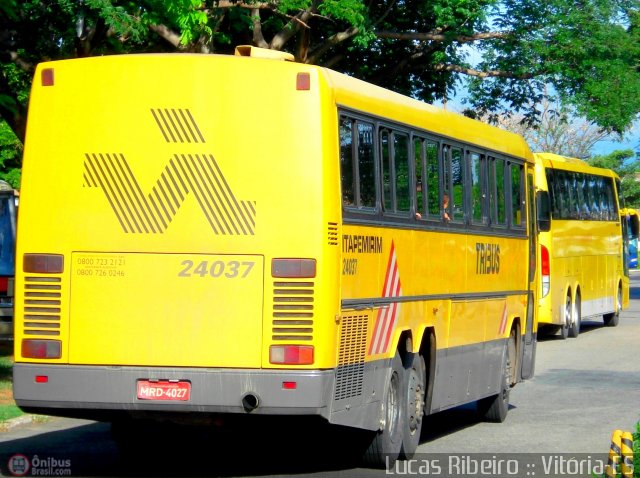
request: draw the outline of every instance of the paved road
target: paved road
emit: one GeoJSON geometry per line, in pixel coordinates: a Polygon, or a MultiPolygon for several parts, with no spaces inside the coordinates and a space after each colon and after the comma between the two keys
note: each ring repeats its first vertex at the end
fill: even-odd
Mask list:
{"type": "MultiPolygon", "coordinates": [[[[514,388],[511,397],[512,406],[505,424],[479,423],[472,405],[427,417],[418,453],[421,458],[453,453],[484,453],[505,455],[521,453],[532,453],[601,455],[608,450],[612,431],[617,428],[632,431],[640,417],[640,274],[635,272],[632,278],[632,304],[623,314],[617,328],[604,327],[601,320],[585,322],[580,337],[563,341],[558,337],[541,338],[538,344],[535,378],[514,388]]],[[[106,424],[78,420],[54,419],[48,422],[25,425],[0,433],[0,468],[6,475],[8,458],[18,452],[42,468],[48,466],[54,474],[69,467],[74,476],[134,475],[139,476],[290,476],[294,475],[343,477],[388,476],[386,472],[359,468],[354,463],[337,460],[337,453],[345,444],[340,441],[350,436],[320,434],[311,438],[304,427],[293,426],[291,431],[285,426],[257,432],[241,428],[231,437],[221,439],[200,433],[195,439],[177,438],[173,429],[161,429],[148,438],[169,444],[160,451],[135,454],[134,459],[120,458],[106,424]]],[[[519,476],[544,476],[539,468],[536,475],[520,470],[519,476]]]]}

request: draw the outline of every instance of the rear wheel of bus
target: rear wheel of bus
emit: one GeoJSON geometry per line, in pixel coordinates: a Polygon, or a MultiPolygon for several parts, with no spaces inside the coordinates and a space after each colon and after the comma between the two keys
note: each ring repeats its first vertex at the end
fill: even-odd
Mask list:
{"type": "Polygon", "coordinates": [[[568,336],[572,338],[577,338],[580,332],[581,326],[581,301],[580,296],[578,292],[576,292],[576,296],[573,303],[572,314],[572,318],[571,323],[568,330],[568,336]]]}
{"type": "Polygon", "coordinates": [[[603,316],[604,324],[607,326],[617,326],[619,323],[619,314],[622,307],[622,290],[619,285],[616,299],[615,310],[613,313],[605,314],[603,316]]]}
{"type": "Polygon", "coordinates": [[[424,357],[420,354],[407,353],[404,360],[404,373],[407,383],[403,388],[405,395],[402,402],[405,406],[406,410],[406,418],[403,430],[401,456],[407,459],[412,458],[419,444],[420,437],[424,412],[426,383],[425,378],[425,364],[424,357]]]}
{"type": "Polygon", "coordinates": [[[366,465],[378,468],[392,465],[398,459],[402,444],[402,423],[404,419],[400,402],[403,395],[401,389],[403,381],[404,371],[400,355],[397,350],[392,362],[391,373],[386,388],[385,396],[382,403],[381,418],[381,429],[376,433],[364,454],[363,459],[366,465]]]}
{"type": "Polygon", "coordinates": [[[501,392],[496,395],[485,398],[478,401],[478,410],[485,420],[489,422],[500,423],[504,422],[508,413],[510,389],[516,378],[515,372],[517,356],[516,328],[512,328],[511,332],[506,345],[504,353],[506,356],[504,360],[504,368],[502,374],[501,381],[502,387],[501,392]]]}
{"type": "Polygon", "coordinates": [[[563,321],[562,325],[560,327],[560,336],[564,341],[569,335],[569,330],[571,326],[573,318],[573,308],[570,290],[566,296],[565,301],[563,321]]]}
{"type": "Polygon", "coordinates": [[[366,465],[378,468],[391,467],[399,457],[410,458],[414,455],[419,442],[424,411],[425,383],[424,361],[421,355],[408,352],[403,360],[397,350],[392,362],[391,372],[387,387],[386,394],[382,404],[381,423],[381,429],[374,436],[364,454],[363,458],[366,465]]]}

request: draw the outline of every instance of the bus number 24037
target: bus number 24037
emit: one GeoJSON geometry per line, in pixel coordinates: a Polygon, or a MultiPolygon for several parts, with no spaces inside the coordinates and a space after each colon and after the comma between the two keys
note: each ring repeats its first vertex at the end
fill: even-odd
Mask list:
{"type": "Polygon", "coordinates": [[[225,277],[230,279],[239,278],[246,278],[254,267],[255,262],[249,261],[224,261],[220,260],[212,261],[202,261],[196,264],[193,260],[184,260],[181,264],[183,267],[178,274],[179,277],[192,277],[196,276],[205,277],[207,276],[215,278],[225,277]]]}

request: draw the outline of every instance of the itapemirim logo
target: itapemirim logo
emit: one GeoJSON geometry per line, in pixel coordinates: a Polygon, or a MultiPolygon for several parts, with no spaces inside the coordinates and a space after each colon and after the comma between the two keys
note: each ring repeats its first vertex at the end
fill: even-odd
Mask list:
{"type": "MultiPolygon", "coordinates": [[[[256,201],[237,199],[212,154],[174,154],[150,193],[144,194],[123,153],[85,153],[83,186],[102,189],[124,232],[129,233],[164,233],[189,194],[193,194],[215,234],[226,235],[253,235],[255,230],[256,201]]],[[[191,114],[188,110],[153,109],[151,113],[166,142],[173,143],[206,143],[204,138],[191,114]]]]}

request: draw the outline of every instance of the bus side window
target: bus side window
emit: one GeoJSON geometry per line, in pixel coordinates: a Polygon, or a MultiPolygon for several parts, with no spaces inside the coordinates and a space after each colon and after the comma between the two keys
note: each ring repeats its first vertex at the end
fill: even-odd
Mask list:
{"type": "Polygon", "coordinates": [[[407,135],[401,133],[393,132],[393,152],[395,204],[395,212],[410,212],[410,197],[409,182],[410,178],[409,169],[409,139],[407,135]]]}
{"type": "Polygon", "coordinates": [[[505,163],[504,159],[496,158],[495,162],[496,164],[495,168],[496,178],[497,202],[497,223],[500,225],[506,225],[506,202],[505,197],[506,187],[505,176],[506,178],[505,163]]]}
{"type": "Polygon", "coordinates": [[[340,148],[340,156],[342,195],[343,206],[355,206],[355,189],[356,165],[354,160],[353,141],[353,120],[345,117],[341,117],[339,130],[340,148]]]}
{"type": "Polygon", "coordinates": [[[524,212],[525,201],[524,203],[523,165],[510,163],[511,179],[511,217],[510,222],[512,226],[523,226],[524,212]]]}
{"type": "Polygon", "coordinates": [[[382,203],[384,212],[393,210],[392,197],[391,155],[390,134],[388,130],[383,129],[379,131],[380,143],[380,151],[382,163],[382,203]]]}
{"type": "Polygon", "coordinates": [[[482,169],[484,161],[484,157],[478,153],[474,152],[470,152],[470,169],[471,201],[471,221],[475,224],[483,224],[484,220],[483,212],[484,192],[482,186],[482,177],[483,179],[482,169]]]}
{"type": "Polygon", "coordinates": [[[374,147],[374,124],[357,121],[357,133],[358,145],[357,149],[358,155],[358,176],[359,206],[367,208],[374,209],[376,204],[375,168],[374,147]]]}
{"type": "Polygon", "coordinates": [[[596,177],[592,175],[588,175],[587,181],[587,185],[588,193],[590,204],[590,220],[599,220],[600,213],[599,198],[597,190],[597,181],[596,177]]]}
{"type": "Polygon", "coordinates": [[[456,222],[463,222],[465,218],[464,201],[465,196],[464,185],[464,172],[463,153],[460,148],[451,148],[451,166],[452,188],[452,197],[450,194],[450,199],[452,202],[453,215],[452,220],[456,222]]]}
{"type": "Polygon", "coordinates": [[[439,163],[439,148],[438,143],[427,140],[425,143],[427,194],[427,204],[428,216],[432,219],[440,219],[440,184],[441,175],[439,163]]]}
{"type": "Polygon", "coordinates": [[[373,211],[375,207],[376,194],[375,183],[375,168],[373,146],[373,124],[362,122],[341,115],[339,129],[342,199],[344,207],[363,209],[373,211]]]}

